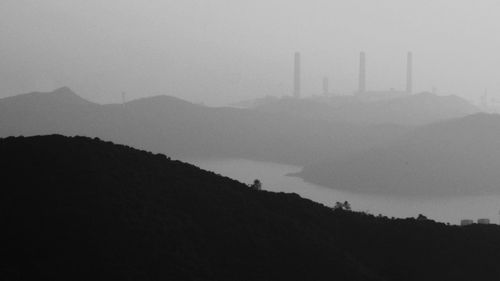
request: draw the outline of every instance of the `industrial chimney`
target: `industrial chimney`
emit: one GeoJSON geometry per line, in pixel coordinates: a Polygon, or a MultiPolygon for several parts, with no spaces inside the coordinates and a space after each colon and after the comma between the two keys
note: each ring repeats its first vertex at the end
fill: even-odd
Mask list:
{"type": "Polygon", "coordinates": [[[293,93],[294,97],[299,98],[300,98],[301,92],[301,56],[299,52],[296,52],[294,56],[294,91],[293,93]]]}
{"type": "Polygon", "coordinates": [[[324,77],[323,80],[323,94],[325,95],[329,95],[329,79],[326,77],[324,77]]]}
{"type": "Polygon", "coordinates": [[[360,56],[359,75],[359,79],[358,86],[359,84],[358,91],[360,93],[364,93],[366,90],[366,68],[365,53],[361,51],[360,56]]]}
{"type": "Polygon", "coordinates": [[[406,92],[410,94],[413,92],[413,86],[412,67],[412,53],[410,52],[408,52],[407,57],[407,75],[406,88],[406,92]]]}

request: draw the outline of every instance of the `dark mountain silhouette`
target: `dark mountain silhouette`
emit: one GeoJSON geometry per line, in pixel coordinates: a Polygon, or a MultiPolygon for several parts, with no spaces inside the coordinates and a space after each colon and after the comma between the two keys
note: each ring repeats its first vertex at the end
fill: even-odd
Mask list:
{"type": "Polygon", "coordinates": [[[254,108],[266,112],[277,112],[293,114],[303,117],[316,120],[327,120],[331,121],[367,124],[398,124],[408,126],[423,125],[444,120],[462,117],[479,112],[479,109],[465,100],[457,96],[440,96],[433,94],[424,92],[422,93],[383,100],[368,100],[361,97],[353,96],[320,97],[305,99],[298,99],[286,98],[278,99],[266,98],[255,102],[254,108]]]}
{"type": "Polygon", "coordinates": [[[500,227],[491,225],[474,225],[467,227],[449,226],[423,219],[391,219],[326,207],[295,195],[254,190],[246,185],[167,157],[84,137],[52,136],[0,139],[1,167],[3,182],[0,195],[1,242],[0,277],[9,280],[386,280],[454,280],[497,280],[500,276],[500,227]]]}
{"type": "Polygon", "coordinates": [[[330,156],[338,156],[384,143],[403,133],[407,129],[397,126],[387,125],[375,126],[355,125],[339,122],[309,120],[289,114],[281,113],[266,113],[248,109],[226,108],[212,108],[190,103],[170,96],[159,96],[131,101],[125,104],[99,105],[81,99],[67,88],[63,88],[50,93],[40,93],[26,94],[0,100],[0,136],[54,134],[96,136],[151,151],[165,153],[180,158],[223,157],[235,157],[303,165],[330,156]]]}
{"type": "Polygon", "coordinates": [[[500,179],[497,174],[500,166],[500,115],[477,114],[455,120],[438,123],[423,127],[413,131],[403,138],[391,144],[376,148],[341,159],[332,159],[308,166],[299,175],[307,180],[336,188],[367,192],[377,192],[408,195],[460,195],[500,193],[500,179]]]}

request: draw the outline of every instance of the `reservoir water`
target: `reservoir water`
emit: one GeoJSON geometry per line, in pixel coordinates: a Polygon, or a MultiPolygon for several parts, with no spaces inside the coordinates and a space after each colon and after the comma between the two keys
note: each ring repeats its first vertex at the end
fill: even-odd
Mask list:
{"type": "Polygon", "coordinates": [[[287,176],[287,174],[300,171],[300,167],[280,164],[239,159],[191,159],[185,161],[200,167],[235,179],[245,183],[250,183],[255,179],[259,179],[263,184],[263,189],[277,192],[296,193],[304,197],[331,207],[338,201],[349,201],[353,209],[359,211],[366,211],[374,215],[382,214],[389,217],[415,217],[420,213],[433,220],[458,224],[461,219],[468,219],[489,218],[493,224],[499,222],[500,196],[479,196],[429,199],[392,197],[347,192],[320,186],[305,182],[301,178],[287,176]]]}

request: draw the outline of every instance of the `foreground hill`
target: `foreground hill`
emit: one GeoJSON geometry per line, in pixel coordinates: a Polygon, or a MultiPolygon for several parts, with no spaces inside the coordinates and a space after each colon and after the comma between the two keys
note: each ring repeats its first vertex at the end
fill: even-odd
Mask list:
{"type": "Polygon", "coordinates": [[[455,227],[424,220],[394,220],[357,213],[331,209],[293,194],[281,194],[253,190],[241,183],[165,157],[94,139],[79,137],[46,136],[40,137],[0,139],[2,181],[0,192],[1,247],[0,278],[15,280],[395,280],[497,280],[500,276],[500,228],[496,226],[455,227]]]}
{"type": "Polygon", "coordinates": [[[277,112],[293,114],[306,118],[316,120],[324,120],[362,124],[397,124],[407,126],[423,125],[445,120],[462,117],[479,112],[478,108],[465,100],[457,96],[440,96],[425,92],[417,94],[382,100],[370,100],[366,98],[355,96],[344,96],[320,97],[305,99],[298,99],[286,98],[278,99],[268,98],[256,101],[254,108],[265,112],[277,112]]]}
{"type": "Polygon", "coordinates": [[[378,126],[350,125],[346,123],[310,120],[289,114],[269,113],[246,109],[226,108],[213,108],[190,103],[170,96],[159,96],[132,101],[125,104],[101,105],[83,100],[68,88],[62,88],[53,92],[24,94],[0,100],[0,136],[55,134],[95,136],[155,152],[166,153],[179,158],[232,157],[304,165],[328,156],[335,157],[383,143],[401,134],[406,128],[388,125],[378,126]]]}
{"type": "Polygon", "coordinates": [[[459,119],[426,126],[412,132],[400,140],[390,144],[340,159],[332,159],[308,166],[299,175],[309,181],[336,188],[356,191],[426,196],[441,195],[471,195],[500,193],[500,178],[497,171],[500,166],[500,115],[478,114],[459,119]]]}

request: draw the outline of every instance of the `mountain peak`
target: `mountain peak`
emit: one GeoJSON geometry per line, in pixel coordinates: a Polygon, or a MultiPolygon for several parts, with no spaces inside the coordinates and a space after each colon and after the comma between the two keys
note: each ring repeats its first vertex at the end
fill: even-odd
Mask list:
{"type": "Polygon", "coordinates": [[[44,97],[66,104],[87,104],[91,103],[91,102],[83,98],[74,92],[71,88],[65,86],[56,89],[50,92],[39,92],[33,93],[41,98],[44,97]]]}
{"type": "Polygon", "coordinates": [[[31,106],[33,108],[40,108],[41,105],[49,105],[53,107],[64,108],[64,106],[73,105],[89,105],[93,103],[81,97],[68,87],[61,87],[52,91],[44,92],[34,92],[17,95],[1,99],[3,104],[9,104],[9,107],[14,107],[12,106],[18,105],[22,107],[25,112],[31,106]]]}
{"type": "Polygon", "coordinates": [[[73,95],[77,96],[75,92],[70,88],[66,86],[64,86],[59,88],[58,88],[50,92],[58,95],[73,95]]]}
{"type": "Polygon", "coordinates": [[[159,95],[155,96],[141,98],[127,102],[128,107],[144,108],[148,108],[149,111],[153,108],[159,108],[166,109],[164,108],[180,109],[184,110],[188,108],[201,108],[202,106],[173,96],[163,95],[159,95]]]}

